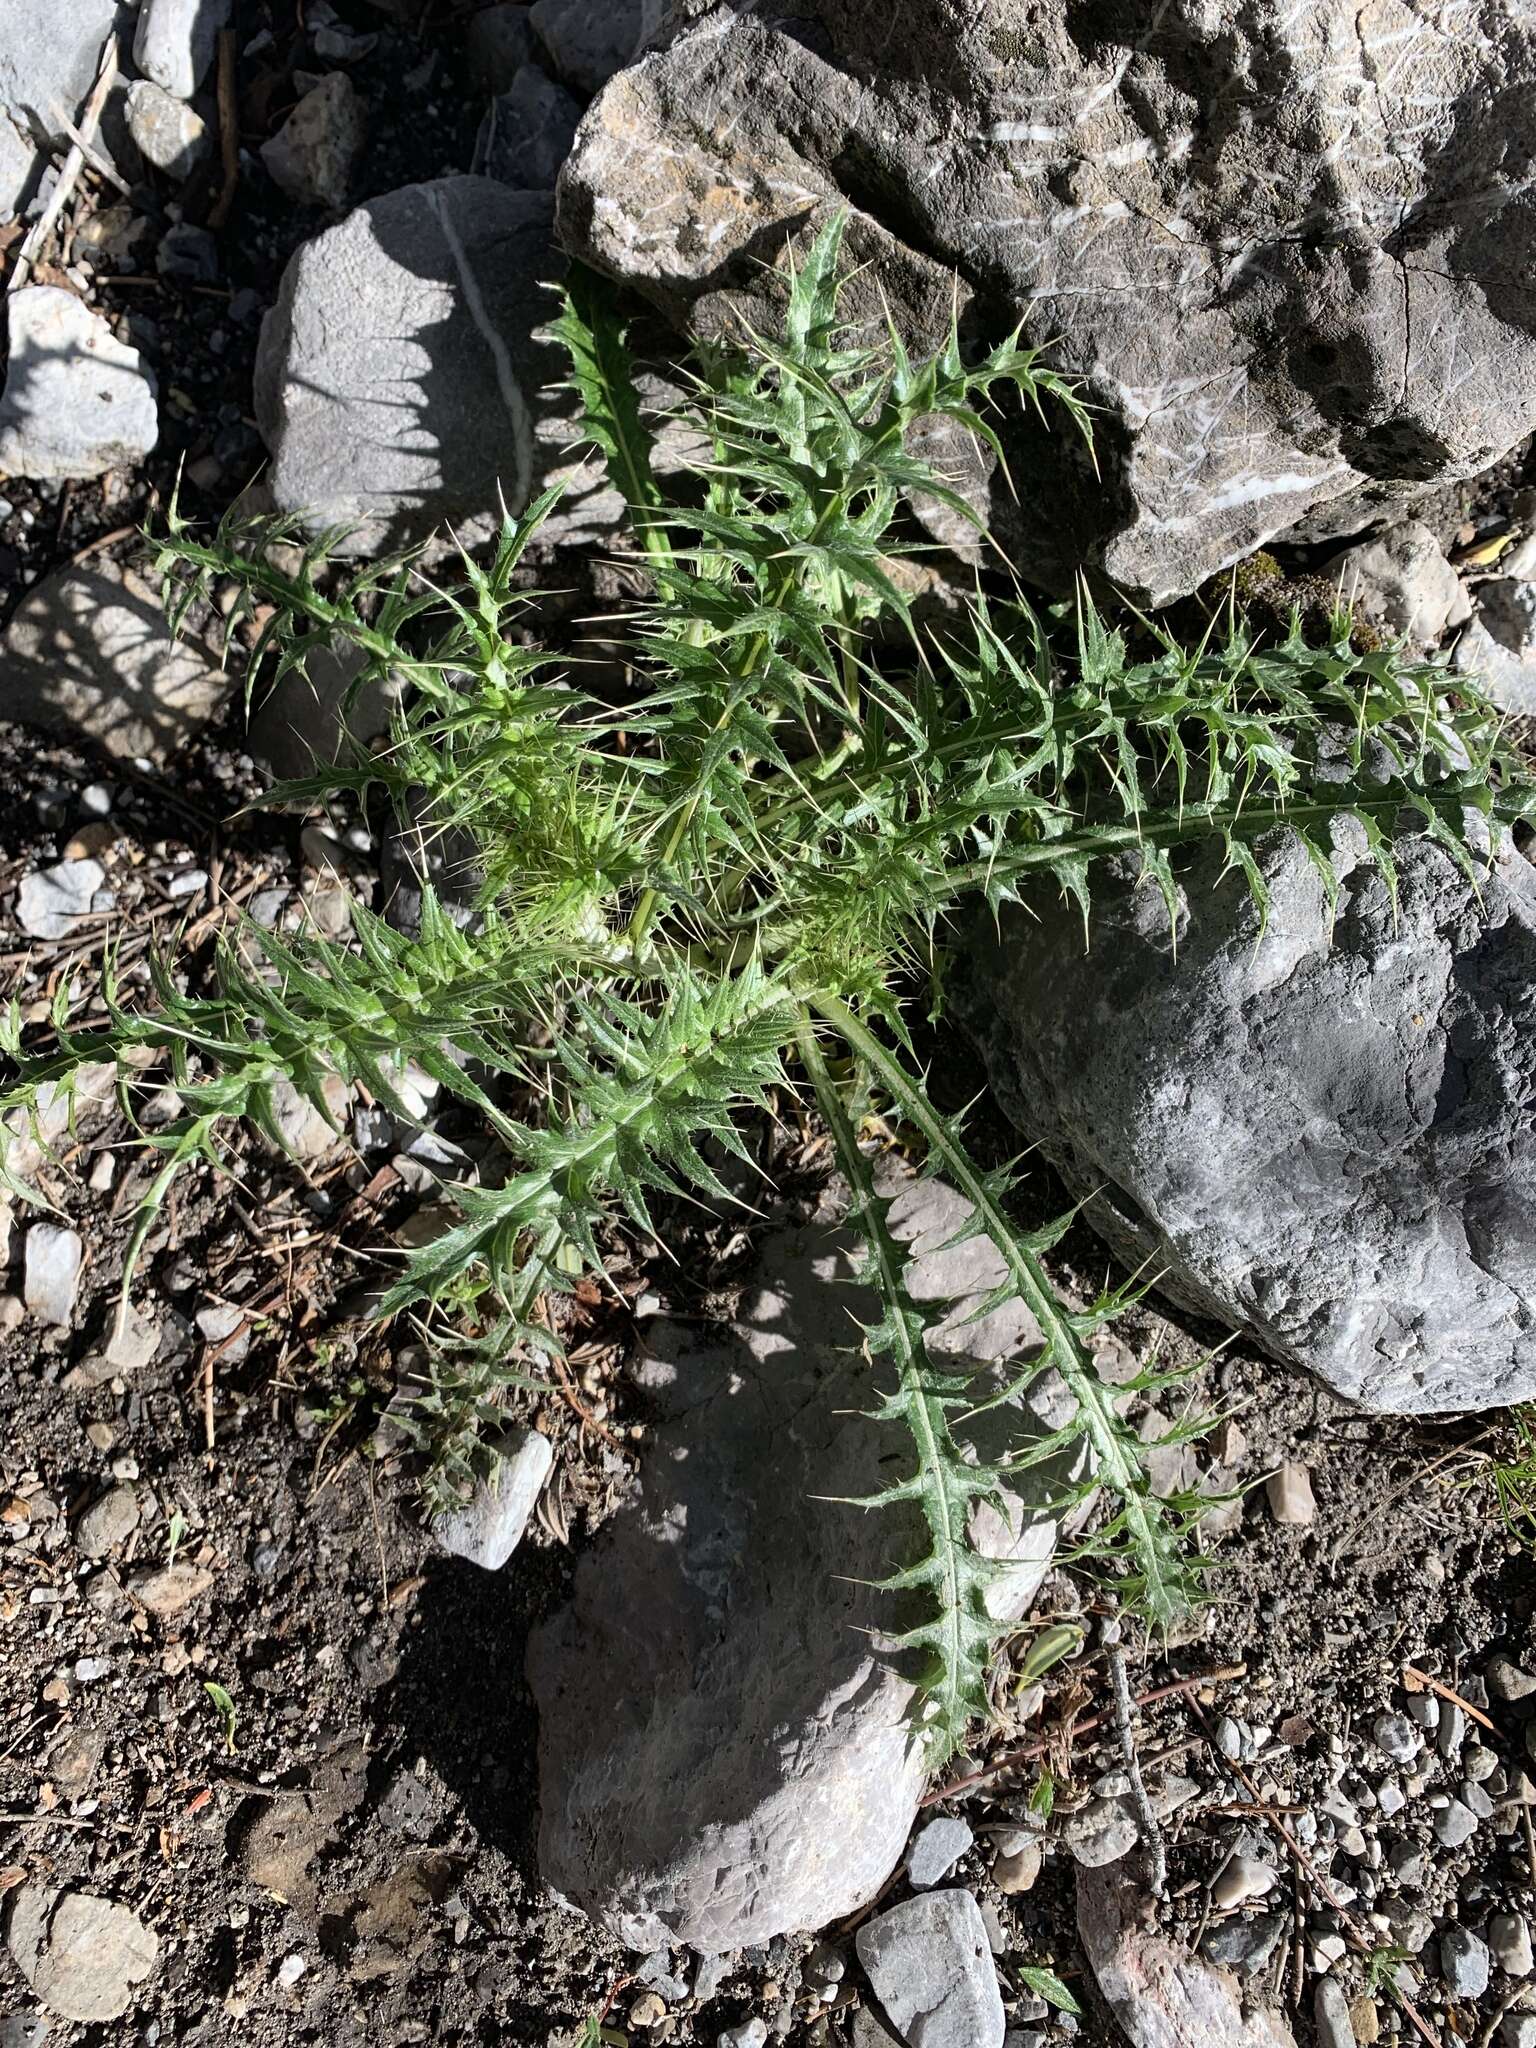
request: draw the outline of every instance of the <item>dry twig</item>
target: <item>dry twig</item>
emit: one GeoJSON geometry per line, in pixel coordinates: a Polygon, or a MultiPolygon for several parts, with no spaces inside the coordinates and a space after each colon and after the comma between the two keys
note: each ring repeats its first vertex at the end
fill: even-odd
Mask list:
{"type": "Polygon", "coordinates": [[[71,127],[74,138],[47,204],[22,243],[6,289],[8,294],[24,288],[37,258],[49,238],[82,171],[118,68],[116,33],[112,33],[104,42],[99,72],[84,109],[78,133],[71,127]]]}

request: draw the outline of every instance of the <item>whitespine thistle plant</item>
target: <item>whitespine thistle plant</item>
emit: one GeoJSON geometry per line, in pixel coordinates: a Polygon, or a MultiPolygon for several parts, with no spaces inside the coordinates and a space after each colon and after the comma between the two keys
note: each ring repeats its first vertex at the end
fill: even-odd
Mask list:
{"type": "Polygon", "coordinates": [[[1088,431],[1075,390],[1015,337],[970,361],[953,335],[934,360],[914,365],[895,336],[855,338],[839,322],[841,224],[833,223],[786,282],[780,330],[702,352],[685,410],[710,452],[673,486],[657,480],[614,297],[599,278],[574,273],[557,324],[591,440],[626,499],[649,591],[626,620],[630,682],[586,691],[512,636],[536,612],[514,575],[552,500],[543,498],[445,581],[409,557],[343,573],[323,536],[290,573],[273,562],[277,525],[231,524],[202,540],[173,512],[157,552],[177,622],[216,579],[236,579],[241,613],[266,612],[255,659],[283,687],[321,646],[345,640],[364,657],[356,694],[394,678],[406,691],[388,743],[274,793],[310,803],[345,789],[473,848],[474,916],[458,923],[428,888],[416,937],[357,907],[351,943],[243,929],[185,994],[169,960],[156,967],[150,1007],[128,1008],[109,977],[105,1028],[76,1031],[66,990],[36,1040],[11,1016],[1,1106],[14,1128],[90,1063],[113,1059],[130,1085],[157,1054],[183,1114],[144,1135],[164,1160],[140,1209],[140,1237],[188,1161],[220,1162],[226,1127],[246,1117],[274,1137],[273,1086],[285,1076],[323,1111],[326,1076],[338,1074],[408,1120],[401,1073],[413,1061],[488,1127],[506,1163],[497,1184],[448,1187],[460,1221],[413,1256],[381,1306],[451,1330],[417,1414],[436,1489],[449,1495],[472,1477],[504,1390],[529,1381],[554,1339],[541,1304],[601,1267],[614,1227],[654,1231],[650,1203],[683,1190],[728,1200],[710,1156],[746,1153],[740,1127],[787,1087],[813,1097],[833,1138],[882,1317],[867,1333],[871,1413],[908,1429],[913,1461],[882,1499],[920,1507],[925,1553],[894,1560],[890,1584],[922,1596],[928,1616],[904,1641],[921,1656],[924,1737],[942,1755],[984,1708],[997,1628],[985,1610],[989,1567],[967,1544],[968,1513],[1023,1463],[1085,1439],[1104,1504],[1088,1546],[1149,1626],[1167,1625],[1197,1593],[1196,1502],[1152,1495],[1136,1438],[1093,1368],[1094,1335],[1134,1296],[1128,1287],[1078,1309],[1058,1298],[1043,1263],[1064,1227],[1023,1229],[1011,1208],[1011,1173],[977,1163],[960,1121],[933,1106],[903,1015],[947,929],[1033,884],[1069,890],[1087,912],[1093,863],[1128,854],[1174,907],[1177,850],[1213,838],[1263,910],[1260,841],[1278,830],[1299,835],[1331,897],[1330,827],[1353,818],[1391,886],[1394,835],[1416,828],[1474,872],[1488,831],[1533,809],[1486,703],[1439,667],[1352,648],[1345,619],[1328,646],[1258,645],[1235,618],[1188,650],[1146,620],[1112,631],[1085,596],[1045,622],[1021,599],[976,600],[935,634],[918,629],[902,579],[904,501],[917,492],[967,509],[908,447],[915,422],[941,415],[998,451],[991,410],[1006,395],[1088,431]],[[976,1390],[925,1347],[938,1306],[913,1300],[861,1134],[870,1101],[914,1133],[1001,1257],[1004,1275],[982,1310],[1019,1296],[1045,1339],[1010,1381],[1059,1372],[1077,1406],[1061,1436],[993,1466],[968,1461],[952,1430],[976,1390]]]}

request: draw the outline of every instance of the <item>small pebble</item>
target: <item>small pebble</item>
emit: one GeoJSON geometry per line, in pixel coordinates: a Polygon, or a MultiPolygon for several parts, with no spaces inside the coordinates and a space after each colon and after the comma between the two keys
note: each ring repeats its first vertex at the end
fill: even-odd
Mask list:
{"type": "Polygon", "coordinates": [[[1467,1841],[1477,1828],[1477,1817],[1459,1800],[1453,1799],[1434,1815],[1433,1830],[1437,1839],[1445,1848],[1457,1848],[1467,1841]]]}
{"type": "Polygon", "coordinates": [[[1449,1700],[1441,1700],[1438,1712],[1437,1747],[1442,1758],[1450,1762],[1459,1757],[1465,1739],[1466,1717],[1462,1710],[1449,1700]]]}
{"type": "Polygon", "coordinates": [[[647,1991],[634,2001],[629,2010],[628,2018],[630,2026],[642,2030],[650,2030],[666,2017],[667,2008],[663,1999],[653,1991],[647,1991]]]}
{"type": "Polygon", "coordinates": [[[1324,1976],[1318,1983],[1314,1996],[1314,2018],[1318,2048],[1357,2048],[1356,2038],[1350,2017],[1347,1999],[1340,1984],[1330,1976],[1324,1976]]]}
{"type": "Polygon", "coordinates": [[[722,2031],[717,2037],[717,2048],[762,2048],[768,2037],[767,2024],[759,2017],[753,2016],[737,2026],[722,2031]]]}
{"type": "Polygon", "coordinates": [[[1439,1721],[1439,1702],[1429,1694],[1410,1694],[1406,1697],[1404,1710],[1408,1719],[1427,1733],[1436,1729],[1439,1721]]]}
{"type": "Polygon", "coordinates": [[[916,1888],[925,1889],[938,1884],[971,1847],[974,1839],[972,1829],[964,1820],[954,1816],[941,1816],[926,1824],[918,1833],[908,1853],[907,1865],[910,1881],[916,1888]]]}
{"type": "Polygon", "coordinates": [[[1212,1885],[1212,1903],[1219,1910],[1227,1910],[1264,1895],[1272,1889],[1277,1881],[1276,1873],[1267,1863],[1241,1855],[1233,1855],[1212,1885]]]}
{"type": "Polygon", "coordinates": [[[1423,1747],[1423,1738],[1405,1715],[1388,1713],[1379,1716],[1373,1724],[1372,1733],[1377,1746],[1394,1762],[1405,1764],[1411,1762],[1423,1747]]]}
{"type": "Polygon", "coordinates": [[[1490,1693],[1494,1699],[1508,1703],[1518,1702],[1536,1692],[1536,1676],[1516,1664],[1504,1653],[1496,1653],[1485,1666],[1485,1678],[1490,1693]]]}

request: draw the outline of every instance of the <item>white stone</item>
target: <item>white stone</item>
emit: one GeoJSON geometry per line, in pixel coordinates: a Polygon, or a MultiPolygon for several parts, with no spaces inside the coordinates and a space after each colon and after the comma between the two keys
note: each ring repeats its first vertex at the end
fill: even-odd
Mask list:
{"type": "Polygon", "coordinates": [[[53,286],[33,284],[7,298],[9,358],[0,411],[0,473],[46,481],[95,478],[117,468],[134,468],[154,447],[159,436],[155,388],[136,350],[118,341],[107,323],[72,293],[53,286]]]}
{"type": "Polygon", "coordinates": [[[461,1508],[437,1517],[432,1524],[433,1536],[446,1551],[492,1571],[501,1569],[516,1549],[554,1463],[553,1451],[548,1439],[534,1430],[507,1434],[498,1441],[496,1467],[491,1478],[478,1484],[471,1500],[461,1508]]]}
{"type": "Polygon", "coordinates": [[[26,1234],[24,1260],[24,1300],[29,1312],[55,1327],[69,1328],[72,1319],[84,1257],[84,1244],[78,1233],[66,1227],[47,1222],[32,1223],[26,1234]]]}
{"type": "Polygon", "coordinates": [[[81,918],[90,913],[94,898],[104,882],[104,870],[96,860],[84,857],[29,874],[20,883],[17,894],[17,920],[24,934],[45,941],[59,941],[78,936],[81,918]]]}

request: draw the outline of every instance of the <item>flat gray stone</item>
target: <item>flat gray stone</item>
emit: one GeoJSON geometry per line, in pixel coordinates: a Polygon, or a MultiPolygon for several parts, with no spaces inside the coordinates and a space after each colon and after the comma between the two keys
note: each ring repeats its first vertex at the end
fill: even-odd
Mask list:
{"type": "Polygon", "coordinates": [[[496,1443],[496,1463],[493,1475],[477,1485],[473,1497],[463,1507],[436,1517],[431,1525],[434,1538],[445,1551],[493,1572],[502,1568],[517,1548],[554,1464],[554,1453],[548,1439],[532,1429],[505,1433],[496,1443]]]}
{"type": "Polygon", "coordinates": [[[1087,947],[1078,910],[1045,890],[977,927],[957,1005],[982,1048],[1001,1105],[1087,1199],[1086,1215],[1131,1268],[1145,1268],[1183,1305],[1251,1330],[1275,1356],[1306,1366],[1343,1396],[1384,1412],[1475,1410],[1512,1403],[1536,1393],[1536,1040],[1528,1025],[1536,978],[1536,869],[1503,839],[1478,895],[1448,855],[1421,838],[1398,839],[1398,914],[1354,827],[1338,827],[1332,861],[1342,886],[1332,928],[1322,885],[1297,841],[1278,833],[1257,848],[1272,896],[1266,932],[1240,878],[1218,879],[1223,856],[1208,850],[1178,864],[1177,943],[1157,891],[1106,865],[1096,875],[1087,947]]]}
{"type": "Polygon", "coordinates": [[[14,216],[34,190],[45,160],[38,144],[63,138],[60,114],[75,122],[97,75],[103,45],[110,30],[132,16],[114,0],[48,0],[46,5],[8,0],[0,9],[0,226],[14,216]]]}
{"type": "Polygon", "coordinates": [[[229,20],[233,0],[142,0],[133,49],[134,64],[142,75],[178,99],[190,99],[209,72],[216,50],[219,33],[229,20]]]}
{"type": "Polygon", "coordinates": [[[1480,1938],[1458,1925],[1451,1925],[1442,1932],[1439,1947],[1442,1974],[1451,1993],[1458,1998],[1480,1998],[1488,1987],[1491,1970],[1491,1960],[1489,1948],[1480,1938]]]}
{"type": "Polygon", "coordinates": [[[517,189],[553,191],[562,165],[568,156],[582,112],[581,102],[535,65],[523,65],[505,90],[492,100],[477,142],[477,167],[488,176],[517,189]]]}
{"type": "Polygon", "coordinates": [[[6,298],[9,356],[0,408],[0,472],[45,481],[95,478],[117,468],[133,468],[154,448],[159,434],[155,387],[137,350],[118,341],[107,323],[72,293],[53,286],[31,284],[6,298]]]}
{"type": "Polygon", "coordinates": [[[939,1817],[925,1824],[914,1838],[907,1859],[908,1877],[915,1888],[924,1889],[938,1884],[970,1849],[974,1839],[970,1825],[957,1816],[950,1815],[939,1817]]]}
{"type": "Polygon", "coordinates": [[[1051,436],[1010,423],[1010,473],[1036,480],[1015,504],[1005,480],[973,466],[965,484],[988,506],[1007,554],[1045,581],[1093,559],[1116,585],[1157,601],[1182,593],[1302,519],[1335,512],[1347,533],[1404,496],[1483,470],[1536,425],[1536,271],[1532,265],[1531,165],[1536,159],[1536,42],[1512,25],[1509,0],[1470,0],[1457,11],[1332,0],[1296,7],[1176,0],[1155,10],[1058,0],[997,0],[974,8],[912,0],[797,0],[793,8],[686,9],[664,42],[610,81],[584,122],[560,188],[563,245],[703,327],[727,294],[760,292],[755,269],[854,199],[850,259],[871,262],[871,311],[882,289],[915,347],[932,347],[948,323],[949,297],[922,282],[925,265],[977,292],[984,336],[1000,341],[1018,318],[1100,410],[1097,474],[1064,424],[1051,436]]]}
{"type": "Polygon", "coordinates": [[[17,921],[22,931],[32,938],[55,942],[80,936],[81,920],[91,913],[93,899],[102,886],[106,875],[100,863],[88,857],[63,862],[24,876],[17,890],[17,921]]]}
{"type": "Polygon", "coordinates": [[[1349,2010],[1348,2000],[1341,1984],[1330,1974],[1319,1979],[1314,1993],[1313,2010],[1319,2048],[1356,2048],[1356,2037],[1349,2010]]]}
{"type": "Polygon", "coordinates": [[[856,1950],[883,2011],[908,2048],[1002,2048],[1006,2022],[983,1915],[970,1892],[949,1889],[909,1899],[864,1923],[855,1934],[856,1950]]]}
{"type": "MultiPolygon", "coordinates": [[[[658,1321],[647,1326],[643,1381],[659,1416],[640,1471],[640,1496],[621,1509],[577,1566],[574,1603],[532,1635],[527,1668],[540,1713],[541,1867],[545,1880],[627,1946],[650,1950],[678,1940],[715,1953],[839,1919],[869,1902],[902,1856],[925,1779],[909,1680],[888,1640],[915,1617],[906,1601],[871,1584],[920,1547],[919,1524],[911,1506],[866,1513],[843,1502],[884,1488],[911,1464],[903,1432],[862,1417],[885,1374],[870,1371],[848,1345],[854,1322],[874,1319],[846,1235],[822,1223],[768,1235],[757,1275],[730,1330],[658,1321]]],[[[928,1182],[902,1195],[892,1220],[919,1253],[912,1284],[950,1307],[931,1347],[985,1369],[1039,1347],[1039,1330],[1016,1306],[961,1327],[997,1272],[982,1242],[934,1255],[966,1211],[953,1192],[928,1182]]],[[[980,1508],[972,1524],[978,1545],[1011,1564],[990,1595],[1000,1620],[1026,1612],[1054,1551],[1055,1524],[1037,1503],[1066,1473],[1032,1472],[1004,1514],[980,1508]]],[[[974,1424],[994,1452],[1061,1423],[1065,1396],[1056,1382],[1041,1381],[1028,1408],[990,1411],[974,1424]]]]}
{"type": "Polygon", "coordinates": [[[364,205],[296,252],[263,327],[256,371],[256,412],[273,459],[268,479],[277,510],[302,516],[313,529],[348,526],[350,553],[376,553],[450,526],[470,542],[488,537],[500,520],[502,499],[516,513],[546,481],[545,454],[534,436],[539,390],[559,373],[556,354],[534,334],[552,315],[549,197],[460,176],[407,187],[364,205]]]}
{"type": "Polygon", "coordinates": [[[520,0],[503,0],[472,15],[463,29],[464,47],[471,80],[477,91],[493,96],[507,92],[519,70],[536,60],[536,45],[529,19],[529,6],[520,0]]]}
{"type": "Polygon", "coordinates": [[[0,717],[95,743],[110,755],[161,764],[175,756],[221,707],[233,683],[194,637],[171,640],[160,594],[133,569],[108,558],[98,557],[43,579],[26,595],[0,645],[0,717]]]}
{"type": "Polygon", "coordinates": [[[595,93],[634,56],[656,8],[647,9],[646,0],[535,0],[529,11],[529,21],[560,79],[585,94],[595,93]]]}
{"type": "Polygon", "coordinates": [[[1498,577],[1481,587],[1476,616],[1456,645],[1455,666],[1480,684],[1491,701],[1509,713],[1525,716],[1536,715],[1536,582],[1498,577]]]}
{"type": "Polygon", "coordinates": [[[12,1896],[6,1939],[12,1957],[40,2000],[53,2013],[85,2024],[118,2019],[132,2004],[135,1988],[149,1977],[158,1962],[159,1939],[129,1908],[86,1894],[26,1885],[12,1896]]]}

